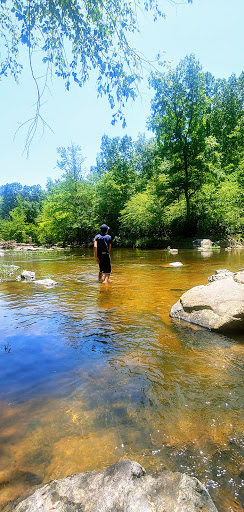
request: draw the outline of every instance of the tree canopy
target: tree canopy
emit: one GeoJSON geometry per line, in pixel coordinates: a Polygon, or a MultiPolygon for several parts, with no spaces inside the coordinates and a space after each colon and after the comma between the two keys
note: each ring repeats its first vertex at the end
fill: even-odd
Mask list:
{"type": "Polygon", "coordinates": [[[189,225],[191,215],[190,204],[191,198],[207,179],[211,168],[211,162],[216,156],[216,140],[207,131],[207,118],[209,102],[206,84],[206,78],[198,61],[193,54],[183,59],[175,69],[163,74],[154,74],[151,79],[151,84],[155,91],[155,96],[152,102],[152,113],[150,127],[155,131],[161,156],[170,160],[171,164],[169,172],[171,192],[171,199],[176,199],[183,192],[186,200],[187,220],[189,225]]]}
{"type": "Polygon", "coordinates": [[[50,77],[54,74],[64,79],[68,91],[72,82],[81,87],[88,81],[92,71],[96,73],[98,96],[106,95],[112,109],[116,108],[112,117],[112,123],[119,119],[125,124],[123,109],[125,102],[130,98],[134,99],[137,93],[138,82],[142,76],[143,68],[150,63],[129,44],[130,35],[139,31],[138,12],[142,9],[151,12],[154,20],[165,15],[159,9],[157,0],[139,0],[133,3],[129,0],[65,0],[0,0],[0,37],[2,41],[0,57],[0,79],[12,75],[17,81],[23,68],[23,53],[20,52],[21,48],[27,48],[30,68],[37,94],[37,104],[36,113],[30,123],[27,140],[27,148],[33,137],[39,120],[46,124],[40,115],[41,98],[50,77]]]}
{"type": "MultiPolygon", "coordinates": [[[[99,95],[106,94],[113,109],[116,99],[121,107],[129,97],[134,98],[136,89],[135,82],[140,76],[143,60],[131,46],[128,41],[129,34],[138,31],[137,10],[140,6],[127,0],[97,0],[81,0],[0,0],[0,34],[3,40],[0,64],[0,76],[8,76],[12,74],[17,80],[23,67],[20,57],[20,46],[27,47],[30,59],[30,64],[34,73],[32,61],[34,54],[35,59],[39,58],[46,67],[47,74],[53,70],[56,75],[64,79],[66,88],[70,89],[71,80],[81,86],[89,79],[92,70],[97,70],[97,89],[99,95]]],[[[143,6],[146,10],[152,9],[155,17],[164,15],[159,10],[156,0],[145,1],[143,6]]]]}
{"type": "Polygon", "coordinates": [[[88,174],[84,173],[82,152],[80,146],[59,147],[57,165],[60,170],[60,179],[48,182],[46,192],[39,187],[24,187],[18,183],[7,184],[0,187],[0,238],[24,241],[31,235],[35,242],[80,245],[89,243],[103,222],[110,226],[113,239],[117,244],[137,246],[167,246],[170,238],[178,236],[211,237],[216,240],[232,235],[243,236],[244,220],[244,114],[243,72],[238,78],[233,75],[228,79],[216,79],[209,73],[205,73],[194,54],[183,59],[175,69],[171,69],[166,73],[154,74],[150,80],[155,92],[152,102],[150,125],[156,134],[149,141],[142,133],[135,142],[129,136],[109,138],[106,134],[102,138],[101,145],[96,164],[88,174]]]}

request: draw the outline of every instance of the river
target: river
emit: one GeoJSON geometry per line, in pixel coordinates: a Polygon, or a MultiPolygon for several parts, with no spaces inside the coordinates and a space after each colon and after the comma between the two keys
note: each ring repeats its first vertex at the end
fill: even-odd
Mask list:
{"type": "Polygon", "coordinates": [[[243,369],[244,335],[223,336],[206,330],[173,323],[169,317],[170,308],[179,298],[183,292],[196,285],[207,284],[207,279],[216,269],[225,268],[235,272],[244,266],[244,250],[216,250],[209,253],[202,253],[196,250],[180,250],[176,257],[162,250],[111,249],[113,271],[109,285],[97,281],[97,266],[91,249],[79,249],[44,252],[6,252],[0,261],[36,272],[36,279],[51,278],[59,283],[53,288],[45,289],[32,282],[15,281],[15,277],[2,281],[0,288],[1,321],[0,334],[0,510],[10,510],[9,502],[25,493],[30,487],[74,473],[100,469],[123,458],[135,459],[149,472],[166,469],[183,472],[196,477],[207,487],[219,512],[242,512],[244,503],[242,487],[244,475],[243,450],[243,369]],[[182,261],[183,267],[170,267],[169,262],[182,261]]]}

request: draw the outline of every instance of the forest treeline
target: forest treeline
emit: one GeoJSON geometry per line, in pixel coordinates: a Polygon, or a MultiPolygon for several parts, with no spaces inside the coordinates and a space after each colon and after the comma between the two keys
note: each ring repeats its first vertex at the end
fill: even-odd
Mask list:
{"type": "Polygon", "coordinates": [[[18,242],[26,242],[30,235],[35,243],[65,245],[69,244],[86,245],[92,240],[101,223],[109,224],[114,241],[119,245],[144,246],[161,246],[164,240],[176,237],[193,237],[210,236],[217,239],[234,235],[242,236],[244,229],[244,71],[238,78],[234,74],[228,79],[216,79],[209,73],[204,72],[199,62],[193,54],[184,58],[175,69],[169,69],[164,73],[151,74],[150,85],[154,90],[148,126],[154,134],[150,140],[141,134],[135,142],[129,136],[110,138],[104,134],[95,166],[91,168],[89,174],[84,174],[84,160],[80,146],[59,147],[57,164],[60,170],[60,179],[53,181],[48,179],[45,191],[39,185],[23,186],[18,182],[0,186],[0,238],[7,240],[14,239],[18,242]]]}

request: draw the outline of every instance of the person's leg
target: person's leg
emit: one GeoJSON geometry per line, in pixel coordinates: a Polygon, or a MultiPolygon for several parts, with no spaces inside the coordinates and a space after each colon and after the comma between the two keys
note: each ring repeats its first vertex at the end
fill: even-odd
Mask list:
{"type": "Polygon", "coordinates": [[[103,275],[103,266],[102,259],[100,256],[99,261],[99,273],[98,277],[99,281],[103,281],[102,277],[103,275]]]}
{"type": "Polygon", "coordinates": [[[105,276],[104,283],[108,283],[110,277],[111,271],[111,262],[110,255],[106,253],[104,261],[104,265],[103,269],[105,276]]]}
{"type": "Polygon", "coordinates": [[[108,282],[110,277],[110,273],[106,273],[105,276],[104,283],[107,283],[108,282]]]}

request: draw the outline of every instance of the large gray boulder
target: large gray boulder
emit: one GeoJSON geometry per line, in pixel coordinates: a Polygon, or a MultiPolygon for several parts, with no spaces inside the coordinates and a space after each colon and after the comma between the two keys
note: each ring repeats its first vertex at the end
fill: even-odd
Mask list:
{"type": "Polygon", "coordinates": [[[14,512],[48,512],[52,510],[56,512],[165,512],[218,512],[204,486],[195,478],[191,478],[185,474],[163,471],[155,476],[148,475],[139,463],[123,460],[118,463],[106,468],[99,472],[94,471],[70,476],[60,480],[54,480],[50,483],[36,490],[14,508],[14,512]]]}
{"type": "Polygon", "coordinates": [[[182,295],[177,303],[171,308],[170,316],[177,319],[202,326],[206,328],[222,332],[229,331],[240,331],[244,332],[244,270],[242,269],[234,274],[225,269],[221,271],[217,271],[216,275],[209,277],[209,284],[197,286],[191,289],[182,295]]]}
{"type": "Polygon", "coordinates": [[[197,239],[193,241],[193,245],[194,247],[198,247],[204,249],[202,248],[207,248],[212,247],[213,243],[210,239],[197,239]]]}

